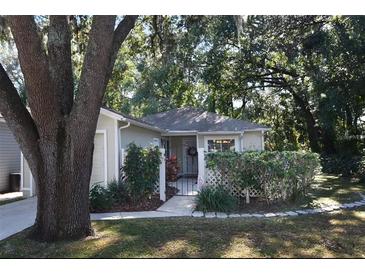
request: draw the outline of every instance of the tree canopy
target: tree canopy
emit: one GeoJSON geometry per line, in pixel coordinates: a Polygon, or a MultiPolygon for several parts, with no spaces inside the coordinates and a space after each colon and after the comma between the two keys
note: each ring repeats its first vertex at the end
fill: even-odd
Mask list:
{"type": "Polygon", "coordinates": [[[269,134],[267,145],[269,149],[288,150],[296,150],[302,148],[329,154],[350,150],[360,152],[364,130],[364,122],[365,93],[364,89],[365,71],[364,53],[365,49],[365,18],[361,16],[158,16],[146,16],[141,18],[132,35],[123,47],[105,97],[104,104],[112,108],[138,116],[184,106],[194,106],[239,119],[248,119],[271,126],[272,130],[269,134]]]}

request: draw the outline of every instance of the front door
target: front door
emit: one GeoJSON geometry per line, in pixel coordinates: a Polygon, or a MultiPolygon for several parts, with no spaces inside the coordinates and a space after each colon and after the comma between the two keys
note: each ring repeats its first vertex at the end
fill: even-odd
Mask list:
{"type": "Polygon", "coordinates": [[[196,138],[197,137],[187,137],[182,139],[182,154],[183,160],[182,158],[183,174],[186,175],[196,175],[198,172],[198,160],[197,155],[192,154],[193,150],[197,151],[196,138]]]}

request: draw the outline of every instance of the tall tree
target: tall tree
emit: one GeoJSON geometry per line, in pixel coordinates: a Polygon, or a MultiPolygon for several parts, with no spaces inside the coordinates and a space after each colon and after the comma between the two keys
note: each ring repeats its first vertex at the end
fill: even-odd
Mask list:
{"type": "Polygon", "coordinates": [[[120,47],[135,24],[137,16],[127,16],[116,26],[116,16],[93,16],[83,61],[78,86],[74,86],[74,80],[71,55],[71,38],[69,20],[67,16],[50,16],[47,32],[47,44],[45,49],[37,24],[32,16],[10,16],[6,18],[9,25],[17,47],[20,64],[24,77],[30,113],[21,101],[18,92],[9,78],[2,65],[0,65],[0,110],[19,144],[32,172],[37,188],[37,214],[33,232],[33,237],[47,241],[84,237],[91,234],[89,211],[89,182],[91,174],[94,136],[101,103],[120,47]]]}

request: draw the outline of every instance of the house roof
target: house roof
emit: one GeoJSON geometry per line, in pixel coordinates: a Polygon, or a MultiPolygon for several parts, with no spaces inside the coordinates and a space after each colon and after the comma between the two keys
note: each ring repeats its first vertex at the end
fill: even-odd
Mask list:
{"type": "Polygon", "coordinates": [[[119,121],[124,121],[133,125],[159,132],[164,132],[166,131],[154,125],[137,118],[135,118],[129,115],[122,113],[116,111],[106,107],[101,107],[101,109],[100,113],[108,116],[114,119],[121,120],[119,121]]]}
{"type": "Polygon", "coordinates": [[[248,121],[231,118],[214,113],[189,107],[184,108],[174,109],[168,111],[146,116],[142,118],[143,121],[170,132],[177,131],[213,132],[237,132],[259,130],[269,130],[269,128],[263,125],[252,123],[248,121]]]}

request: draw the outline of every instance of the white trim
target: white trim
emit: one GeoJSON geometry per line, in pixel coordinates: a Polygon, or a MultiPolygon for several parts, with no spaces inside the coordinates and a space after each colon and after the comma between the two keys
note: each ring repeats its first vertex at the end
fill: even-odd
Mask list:
{"type": "Polygon", "coordinates": [[[166,201],[166,176],[165,157],[165,149],[161,148],[160,147],[161,159],[160,157],[161,161],[159,168],[159,188],[160,200],[165,201],[166,201]]]}
{"type": "Polygon", "coordinates": [[[20,181],[21,179],[20,189],[21,193],[24,189],[24,159],[23,154],[21,151],[20,166],[20,170],[21,176],[20,181]]]}
{"type": "Polygon", "coordinates": [[[33,195],[33,178],[30,168],[29,169],[30,183],[29,189],[30,193],[31,194],[29,194],[31,198],[33,195]]]}
{"type": "Polygon", "coordinates": [[[102,114],[111,118],[114,119],[122,121],[124,121],[127,119],[121,115],[118,114],[104,108],[101,108],[100,110],[100,114],[102,114]]]}
{"type": "Polygon", "coordinates": [[[163,133],[160,135],[165,136],[180,136],[195,135],[199,132],[195,130],[189,131],[170,131],[168,129],[166,133],[163,133]]]}
{"type": "Polygon", "coordinates": [[[103,134],[104,136],[104,183],[105,187],[107,185],[108,175],[108,166],[107,149],[107,133],[106,129],[98,129],[100,130],[96,130],[96,134],[103,134]]]}
{"type": "Polygon", "coordinates": [[[115,148],[117,148],[117,150],[114,150],[115,158],[115,178],[118,182],[119,180],[119,138],[118,121],[116,120],[114,120],[114,136],[115,148]]]}
{"type": "Polygon", "coordinates": [[[231,134],[229,135],[236,134],[241,134],[241,132],[257,132],[264,131],[268,131],[271,129],[263,128],[259,128],[255,129],[247,129],[239,131],[214,131],[202,132],[198,132],[199,135],[218,135],[231,134]]]}
{"type": "Polygon", "coordinates": [[[240,152],[243,152],[244,151],[243,146],[244,148],[244,131],[242,131],[239,138],[240,140],[240,152]]]}
{"type": "Polygon", "coordinates": [[[235,151],[238,152],[240,151],[239,142],[239,140],[238,135],[215,135],[213,136],[204,136],[204,151],[208,152],[208,140],[212,140],[227,139],[234,139],[235,141],[235,151]]]}

